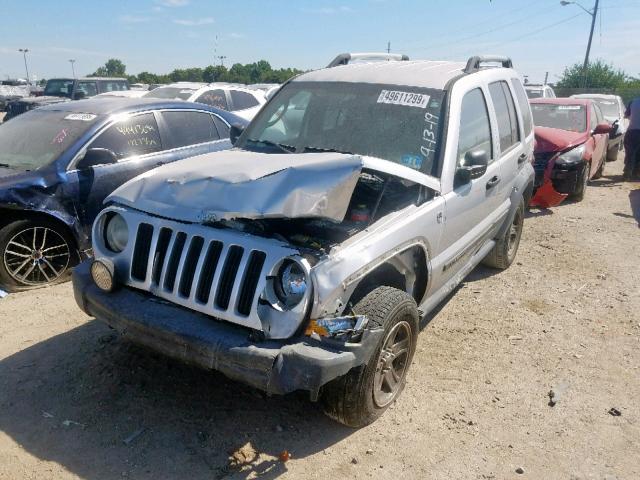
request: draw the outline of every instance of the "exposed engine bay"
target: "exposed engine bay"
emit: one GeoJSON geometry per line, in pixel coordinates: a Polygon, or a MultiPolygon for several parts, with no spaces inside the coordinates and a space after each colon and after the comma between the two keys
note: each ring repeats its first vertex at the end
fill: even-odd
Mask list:
{"type": "Polygon", "coordinates": [[[360,174],[344,219],[340,222],[319,218],[283,218],[223,220],[208,224],[220,228],[229,228],[255,235],[278,239],[305,250],[313,251],[315,255],[328,253],[331,248],[363,230],[385,216],[413,204],[417,205],[431,199],[433,194],[427,187],[395,176],[371,170],[363,170],[360,174]]]}

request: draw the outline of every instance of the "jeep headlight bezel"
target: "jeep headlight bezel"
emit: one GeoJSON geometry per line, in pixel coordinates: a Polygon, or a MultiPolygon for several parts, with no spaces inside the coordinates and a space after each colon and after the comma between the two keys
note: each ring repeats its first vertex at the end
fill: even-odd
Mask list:
{"type": "Polygon", "coordinates": [[[121,253],[127,247],[129,240],[129,229],[126,220],[121,214],[114,212],[109,212],[104,222],[103,238],[105,247],[112,253],[121,253]]]}
{"type": "Polygon", "coordinates": [[[278,269],[274,284],[274,291],[278,299],[284,308],[289,310],[294,308],[298,305],[305,299],[309,286],[309,276],[306,268],[300,262],[293,258],[288,258],[283,261],[278,269]]]}

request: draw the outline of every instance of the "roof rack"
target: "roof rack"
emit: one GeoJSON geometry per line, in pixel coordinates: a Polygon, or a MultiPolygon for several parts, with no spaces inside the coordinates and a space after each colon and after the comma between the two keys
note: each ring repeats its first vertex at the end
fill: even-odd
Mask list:
{"type": "Polygon", "coordinates": [[[356,60],[364,61],[368,60],[375,61],[382,61],[386,60],[395,61],[409,61],[409,56],[402,54],[393,54],[384,52],[380,53],[375,52],[373,53],[344,53],[340,54],[333,59],[326,68],[330,68],[342,65],[346,65],[356,60]]]}
{"type": "Polygon", "coordinates": [[[481,56],[476,56],[470,57],[466,65],[464,72],[468,74],[476,72],[481,69],[481,64],[488,63],[500,63],[503,68],[512,68],[513,66],[512,60],[508,57],[504,56],[490,55],[485,55],[481,56]]]}

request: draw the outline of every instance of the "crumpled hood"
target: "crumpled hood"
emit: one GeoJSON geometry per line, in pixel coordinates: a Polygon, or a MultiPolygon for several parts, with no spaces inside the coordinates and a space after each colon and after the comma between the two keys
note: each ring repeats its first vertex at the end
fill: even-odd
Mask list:
{"type": "Polygon", "coordinates": [[[565,130],[546,127],[541,127],[535,126],[535,153],[539,153],[558,152],[570,149],[583,143],[589,138],[589,132],[574,132],[565,130]]]}
{"type": "Polygon", "coordinates": [[[197,156],[160,167],[135,178],[114,191],[105,201],[117,203],[160,216],[196,223],[211,222],[224,219],[245,218],[252,219],[282,217],[319,217],[342,221],[345,216],[354,189],[363,166],[363,161],[361,156],[335,153],[269,154],[235,150],[197,156]]]}

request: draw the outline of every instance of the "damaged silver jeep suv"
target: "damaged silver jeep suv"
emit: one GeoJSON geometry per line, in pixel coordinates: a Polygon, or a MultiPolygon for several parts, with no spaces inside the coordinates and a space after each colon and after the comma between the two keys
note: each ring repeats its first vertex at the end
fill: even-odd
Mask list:
{"type": "Polygon", "coordinates": [[[401,393],[416,347],[421,318],[446,297],[480,261],[503,270],[513,262],[521,236],[525,208],[533,188],[531,112],[521,83],[508,58],[474,57],[466,64],[421,61],[347,65],[304,74],[288,82],[265,106],[243,133],[235,128],[235,149],[188,159],[147,172],[119,188],[108,199],[92,230],[95,259],[80,265],[73,274],[76,300],[85,312],[109,324],[131,340],[187,362],[217,371],[274,395],[305,389],[334,419],[356,428],[374,421],[401,393]]]}

